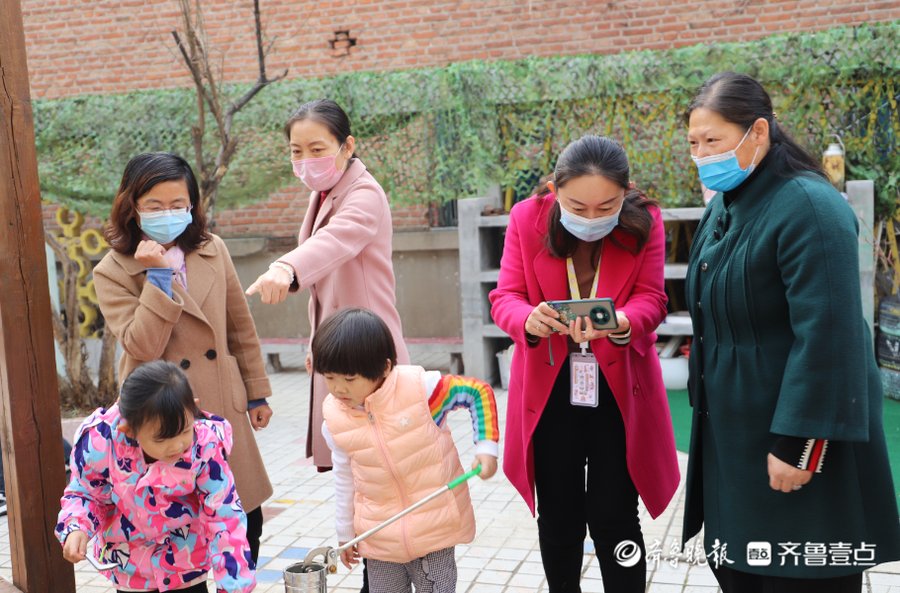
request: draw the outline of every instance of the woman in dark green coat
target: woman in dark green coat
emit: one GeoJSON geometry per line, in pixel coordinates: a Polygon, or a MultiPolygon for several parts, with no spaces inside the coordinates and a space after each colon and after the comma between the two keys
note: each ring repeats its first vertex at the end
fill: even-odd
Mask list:
{"type": "Polygon", "coordinates": [[[698,228],[691,251],[686,290],[694,330],[689,387],[694,410],[683,540],[687,541],[705,525],[704,542],[709,563],[725,593],[860,592],[864,568],[900,558],[900,524],[882,425],[882,387],[874,358],[872,338],[862,314],[858,266],[857,219],[844,198],[826,181],[817,162],[788,136],[777,121],[767,92],[749,76],[724,72],[705,82],[688,110],[690,147],[703,185],[716,192],[698,228]]]}

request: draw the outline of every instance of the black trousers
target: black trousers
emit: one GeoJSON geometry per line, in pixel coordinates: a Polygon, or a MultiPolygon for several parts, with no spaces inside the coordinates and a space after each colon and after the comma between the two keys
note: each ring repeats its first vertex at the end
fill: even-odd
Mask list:
{"type": "Polygon", "coordinates": [[[584,541],[587,527],[594,543],[605,590],[620,593],[643,593],[646,586],[645,548],[638,515],[638,496],[626,466],[624,425],[617,404],[603,377],[599,374],[600,392],[598,408],[575,407],[569,403],[569,364],[566,358],[533,437],[533,442],[540,550],[550,593],[579,593],[584,541]]]}
{"type": "Polygon", "coordinates": [[[264,518],[261,507],[257,508],[247,513],[247,537],[252,559],[255,565],[258,559],[263,523],[264,518]]]}
{"type": "Polygon", "coordinates": [[[724,593],[860,593],[862,589],[862,573],[841,577],[821,579],[806,579],[765,576],[734,570],[723,566],[717,568],[710,566],[724,593]]]}
{"type": "Polygon", "coordinates": [[[363,583],[359,593],[369,593],[369,585],[367,565],[367,561],[364,557],[363,562],[363,583]]]}

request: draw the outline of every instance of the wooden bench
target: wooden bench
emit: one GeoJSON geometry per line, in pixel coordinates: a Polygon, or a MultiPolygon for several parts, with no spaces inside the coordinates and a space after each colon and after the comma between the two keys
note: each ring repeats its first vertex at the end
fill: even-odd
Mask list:
{"type": "MultiPolygon", "coordinates": [[[[449,368],[451,374],[460,374],[464,372],[462,357],[463,341],[461,337],[424,337],[416,338],[410,337],[405,339],[410,356],[413,360],[425,355],[448,354],[450,359],[449,368]]],[[[281,372],[283,368],[280,359],[280,355],[286,353],[295,353],[304,358],[310,343],[308,338],[260,338],[262,352],[266,355],[268,362],[275,372],[281,372]]]]}

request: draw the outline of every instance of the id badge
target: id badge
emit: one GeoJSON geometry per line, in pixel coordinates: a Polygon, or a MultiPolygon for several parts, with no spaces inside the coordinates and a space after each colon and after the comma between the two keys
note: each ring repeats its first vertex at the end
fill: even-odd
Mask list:
{"type": "Polygon", "coordinates": [[[570,403],[576,406],[597,407],[599,402],[599,393],[598,376],[599,370],[597,362],[593,354],[571,353],[569,357],[570,367],[570,403]]]}

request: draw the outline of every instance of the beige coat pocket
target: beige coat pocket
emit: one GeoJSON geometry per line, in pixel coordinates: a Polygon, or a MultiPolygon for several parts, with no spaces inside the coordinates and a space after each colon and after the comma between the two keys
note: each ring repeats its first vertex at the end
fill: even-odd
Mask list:
{"type": "Polygon", "coordinates": [[[247,411],[248,404],[246,387],[245,387],[237,360],[234,356],[227,356],[228,376],[228,381],[232,397],[232,406],[239,412],[243,413],[247,411]]]}

